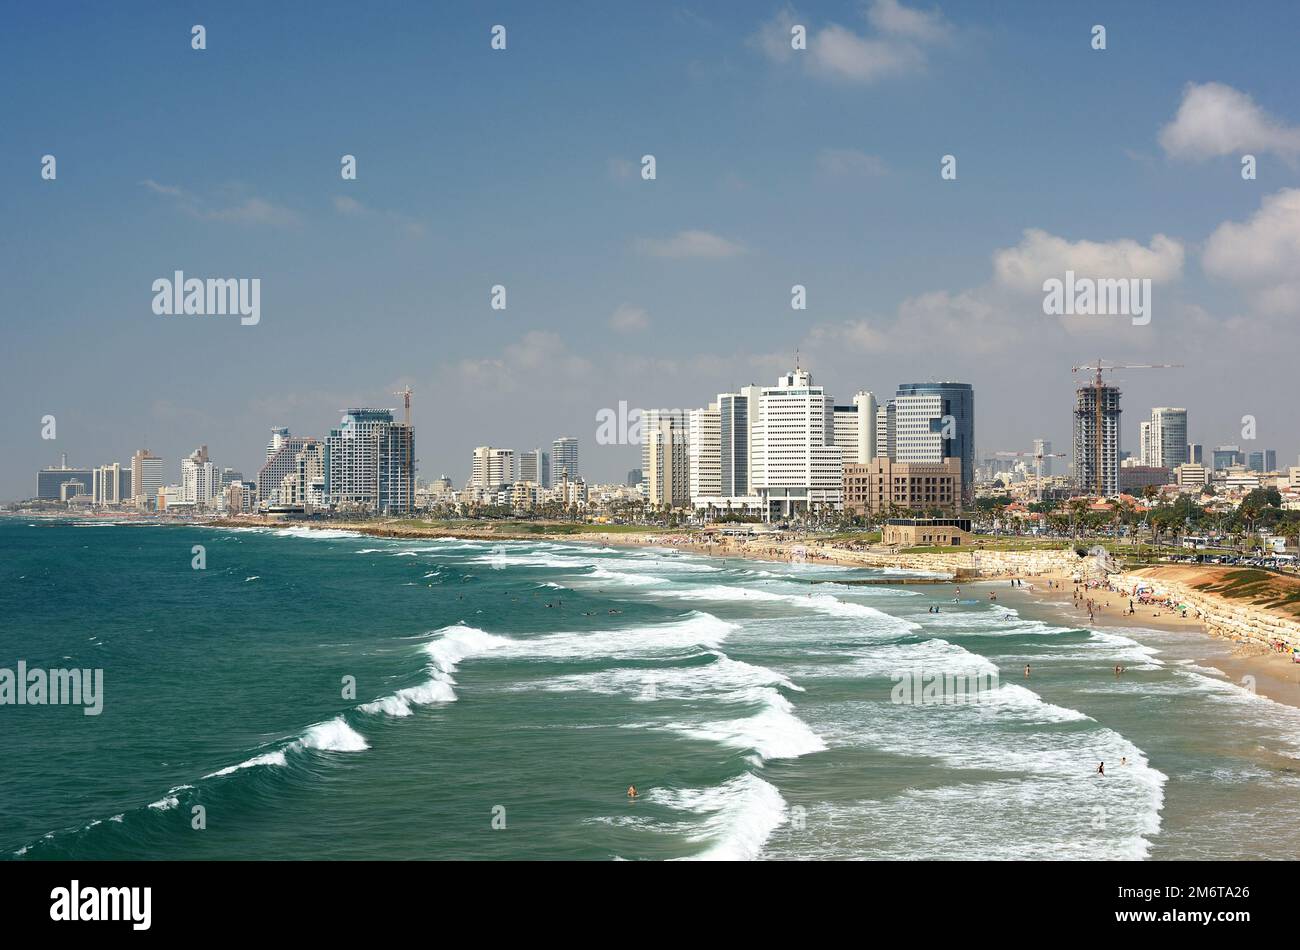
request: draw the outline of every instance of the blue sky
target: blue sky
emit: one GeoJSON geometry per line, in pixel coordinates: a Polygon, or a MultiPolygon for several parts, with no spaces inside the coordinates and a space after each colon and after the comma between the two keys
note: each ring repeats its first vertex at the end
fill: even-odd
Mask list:
{"type": "Polygon", "coordinates": [[[622,479],[637,450],[595,446],[596,411],[619,404],[689,409],[741,384],[772,381],[799,350],[819,381],[844,398],[863,388],[887,397],[900,382],[946,377],[975,384],[979,451],[1022,449],[1041,436],[1067,451],[1076,361],[1184,362],[1186,369],[1116,374],[1124,390],[1126,448],[1151,405],[1187,405],[1194,442],[1239,442],[1242,415],[1257,417],[1257,442],[1294,463],[1300,432],[1289,402],[1300,303],[1300,108],[1294,47],[1298,5],[931,3],[863,3],[87,4],[14,6],[0,48],[6,102],[0,152],[5,302],[0,499],[32,495],[36,470],[66,452],[75,464],[123,461],[144,445],[170,461],[206,442],[216,462],[254,472],[272,424],[323,436],[347,404],[394,405],[393,389],[413,385],[421,475],[466,478],[473,445],[528,447],[576,434],[589,476],[622,479]],[[1064,270],[1154,277],[1153,320],[1143,328],[1121,317],[1047,318],[1036,283],[1064,270]],[[261,277],[262,321],[154,315],[151,282],[178,269],[194,277],[261,277]],[[782,49],[790,22],[807,26],[808,50],[782,49]],[[1242,181],[1239,154],[1257,155],[1258,179],[1242,181]],[[808,287],[808,310],[790,310],[792,284],[808,287]],[[358,180],[340,180],[341,155],[357,156],[358,180]],[[508,310],[489,309],[489,288],[507,286],[508,310]],[[957,181],[939,178],[942,155],[957,156],[957,181]],[[507,26],[507,50],[490,50],[490,28],[507,26]],[[654,153],[658,179],[641,181],[639,160],[654,153]],[[44,414],[58,419],[57,441],[39,438],[44,414]],[[190,27],[206,26],[207,50],[190,49],[190,27]],[[42,155],[57,157],[57,180],[40,179],[42,155]],[[1107,50],[1090,49],[1092,25],[1106,26],[1107,50]]]}

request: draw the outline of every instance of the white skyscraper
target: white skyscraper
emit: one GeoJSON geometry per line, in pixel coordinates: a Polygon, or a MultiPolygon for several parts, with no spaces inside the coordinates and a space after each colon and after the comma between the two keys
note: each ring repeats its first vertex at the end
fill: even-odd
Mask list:
{"type": "Polygon", "coordinates": [[[552,467],[552,482],[557,484],[566,473],[570,481],[577,481],[580,477],[578,442],[575,437],[561,437],[554,440],[551,459],[552,467]]]}
{"type": "Polygon", "coordinates": [[[286,427],[274,427],[271,431],[271,436],[268,442],[266,452],[266,461],[269,461],[276,453],[284,442],[290,438],[290,430],[286,427]]]}
{"type": "Polygon", "coordinates": [[[689,414],[688,423],[689,495],[692,500],[703,497],[715,498],[720,496],[722,479],[721,464],[721,416],[718,403],[713,403],[706,409],[692,410],[689,414]]]}
{"type": "Polygon", "coordinates": [[[221,488],[220,469],[209,459],[207,445],[202,445],[181,462],[181,476],[182,502],[204,508],[219,495],[221,488]]]}
{"type": "Polygon", "coordinates": [[[470,485],[474,488],[489,491],[494,491],[515,481],[515,450],[483,446],[474,449],[470,485]]]}
{"type": "Polygon", "coordinates": [[[779,379],[776,387],[763,387],[758,398],[758,408],[751,425],[751,488],[762,500],[766,518],[788,516],[827,506],[838,507],[842,500],[843,476],[841,451],[834,443],[834,404],[822,387],[815,386],[810,372],[797,368],[779,379]]]}
{"type": "Polygon", "coordinates": [[[834,406],[834,444],[839,447],[844,464],[858,463],[867,464],[876,457],[876,432],[878,407],[873,392],[861,391],[854,396],[852,405],[834,406]]]}

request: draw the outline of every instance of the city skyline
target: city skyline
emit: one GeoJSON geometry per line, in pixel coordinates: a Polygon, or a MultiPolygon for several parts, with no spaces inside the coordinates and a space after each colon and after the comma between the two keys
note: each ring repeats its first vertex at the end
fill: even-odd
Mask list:
{"type": "MultiPolygon", "coordinates": [[[[1299,113],[1283,92],[1294,87],[1295,65],[1278,49],[1241,54],[1259,26],[1206,4],[1186,9],[1207,29],[1188,30],[1157,12],[1099,3],[1073,31],[1027,3],[1004,16],[947,5],[914,7],[880,0],[759,9],[729,3],[702,15],[621,9],[583,20],[582,46],[597,62],[555,55],[579,40],[542,12],[506,6],[512,44],[491,59],[487,18],[470,11],[381,13],[356,26],[245,5],[204,13],[210,42],[201,54],[189,48],[189,15],[159,18],[128,9],[90,30],[29,7],[3,42],[16,104],[9,131],[28,146],[3,155],[5,217],[23,236],[10,260],[8,349],[26,357],[6,365],[0,499],[27,497],[32,472],[66,453],[80,465],[127,459],[138,446],[175,460],[201,442],[238,470],[254,468],[258,433],[273,425],[323,433],[329,406],[387,404],[391,392],[412,384],[424,439],[422,470],[457,472],[477,444],[545,445],[549,433],[573,433],[596,481],[620,481],[638,452],[596,450],[594,413],[612,405],[707,406],[712,396],[784,373],[797,349],[839,399],[863,388],[886,393],[898,380],[965,379],[982,392],[979,453],[1028,448],[1034,438],[1070,445],[1071,364],[1093,359],[1179,362],[1188,367],[1163,379],[1118,376],[1127,407],[1186,406],[1200,444],[1241,444],[1242,417],[1255,418],[1258,444],[1293,458],[1300,432],[1274,396],[1294,345],[1299,113]],[[1045,316],[1041,283],[1070,271],[1150,278],[1153,288],[1146,326],[1122,317],[1045,316]],[[152,282],[175,273],[261,280],[260,321],[154,313],[152,282]],[[159,151],[144,126],[106,121],[105,91],[84,79],[108,49],[169,71],[127,69],[112,92],[204,121],[159,151]],[[288,30],[319,54],[290,79],[272,64],[288,30]],[[438,131],[407,123],[400,89],[426,86],[438,131]],[[807,23],[812,40],[805,63],[772,42],[792,15],[807,23]],[[1060,87],[1049,96],[1018,82],[1032,68],[1051,74],[1060,87]],[[55,43],[67,52],[67,67],[47,77],[38,62],[55,43]],[[1225,140],[1205,124],[1225,110],[1239,118],[1225,140]],[[225,130],[258,128],[260,158],[225,130]],[[909,51],[907,62],[881,62],[874,40],[909,51]],[[1091,22],[1107,24],[1108,49],[1089,47],[1091,22]],[[1239,155],[1258,159],[1258,178],[1242,179],[1239,155]],[[357,179],[339,178],[343,155],[356,157],[357,179]],[[58,158],[57,179],[41,179],[44,154],[58,158]],[[491,289],[508,289],[507,310],[491,309],[491,289]],[[956,156],[956,180],[941,178],[942,156],[956,156]],[[58,439],[40,439],[44,417],[56,417],[58,439]],[[627,110],[650,82],[657,102],[627,110]],[[656,157],[656,179],[641,178],[643,155],[656,157]],[[794,286],[806,289],[806,311],[790,307],[794,286]],[[293,99],[256,91],[288,82],[293,99]]],[[[1269,8],[1274,32],[1300,26],[1300,10],[1269,8]]],[[[1120,444],[1138,446],[1137,416],[1127,413],[1120,444]]]]}

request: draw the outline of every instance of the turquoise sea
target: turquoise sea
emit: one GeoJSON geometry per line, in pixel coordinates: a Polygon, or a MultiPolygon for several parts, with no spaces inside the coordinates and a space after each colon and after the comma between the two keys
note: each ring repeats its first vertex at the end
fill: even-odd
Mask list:
{"type": "Polygon", "coordinates": [[[842,582],[882,572],[698,557],[671,550],[550,542],[388,541],[335,530],[215,528],[0,520],[0,668],[102,668],[105,706],[98,717],[69,706],[0,706],[0,855],[10,859],[323,859],[1296,858],[1300,844],[1300,711],[1254,695],[1213,668],[1219,644],[1195,634],[1074,629],[1050,609],[954,602],[950,586],[853,586],[842,582]],[[890,699],[898,677],[920,671],[982,676],[994,683],[972,703],[897,704],[890,699]],[[192,569],[193,545],[205,547],[206,570],[192,569]]]}

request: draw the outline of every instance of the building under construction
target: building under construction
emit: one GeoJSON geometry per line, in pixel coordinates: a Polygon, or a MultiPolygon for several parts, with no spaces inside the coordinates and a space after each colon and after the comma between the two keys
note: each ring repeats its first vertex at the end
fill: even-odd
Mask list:
{"type": "Polygon", "coordinates": [[[1119,454],[1120,450],[1120,392],[1119,387],[1091,384],[1076,389],[1076,407],[1074,411],[1073,444],[1076,477],[1081,491],[1106,497],[1118,495],[1119,454]]]}

